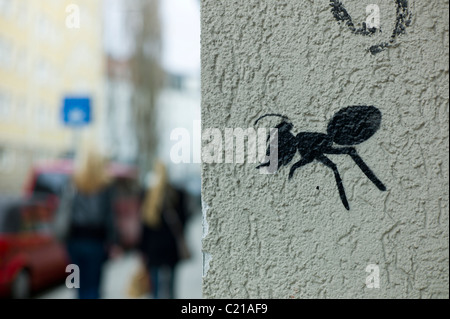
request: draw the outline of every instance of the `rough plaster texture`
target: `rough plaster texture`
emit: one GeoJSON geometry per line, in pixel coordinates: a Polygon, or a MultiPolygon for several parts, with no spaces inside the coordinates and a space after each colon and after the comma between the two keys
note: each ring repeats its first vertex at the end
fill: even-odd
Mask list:
{"type": "MultiPolygon", "coordinates": [[[[203,294],[205,298],[449,298],[449,221],[448,208],[449,146],[448,81],[449,33],[448,0],[409,1],[412,14],[411,24],[392,47],[376,55],[369,54],[368,48],[389,38],[395,23],[395,0],[342,1],[355,21],[364,21],[366,4],[375,3],[380,7],[382,33],[369,37],[355,35],[333,18],[328,1],[282,0],[202,0],[202,128],[248,128],[264,113],[281,113],[289,116],[294,125],[294,131],[326,132],[327,123],[339,109],[351,105],[373,105],[381,110],[383,117],[380,129],[373,137],[356,147],[362,158],[387,187],[385,192],[378,190],[347,155],[329,155],[340,170],[351,208],[348,212],[341,203],[332,171],[317,161],[297,170],[293,180],[288,180],[290,164],[272,175],[259,174],[254,164],[202,164],[202,184],[204,225],[203,248],[204,253],[203,294]],[[380,267],[380,289],[368,289],[365,283],[369,263],[380,267]]],[[[279,123],[278,118],[268,118],[263,124],[270,128],[279,123]]],[[[291,164],[300,159],[298,153],[291,164]]]]}

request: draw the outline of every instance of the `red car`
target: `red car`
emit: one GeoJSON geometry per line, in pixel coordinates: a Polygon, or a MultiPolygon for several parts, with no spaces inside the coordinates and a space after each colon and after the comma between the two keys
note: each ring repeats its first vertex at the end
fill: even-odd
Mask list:
{"type": "MultiPolygon", "coordinates": [[[[66,182],[73,172],[73,160],[58,160],[33,167],[25,191],[25,196],[21,198],[0,198],[0,297],[27,298],[36,292],[57,283],[63,283],[68,274],[64,271],[70,262],[67,253],[63,244],[56,240],[51,231],[53,215],[56,210],[62,185],[66,182]]],[[[109,168],[116,187],[115,207],[117,212],[116,219],[120,237],[120,245],[125,249],[133,248],[137,241],[139,234],[139,216],[138,212],[139,202],[136,168],[130,166],[112,163],[109,168]]]]}

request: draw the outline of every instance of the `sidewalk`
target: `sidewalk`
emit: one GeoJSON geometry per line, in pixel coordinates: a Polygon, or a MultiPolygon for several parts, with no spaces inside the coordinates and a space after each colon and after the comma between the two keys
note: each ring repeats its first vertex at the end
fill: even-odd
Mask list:
{"type": "MultiPolygon", "coordinates": [[[[202,279],[202,262],[201,247],[202,221],[201,214],[199,213],[193,216],[187,225],[186,232],[188,243],[192,253],[192,258],[188,261],[183,262],[178,265],[177,270],[176,295],[178,299],[202,299],[201,291],[202,279]]],[[[138,266],[139,259],[137,253],[128,253],[118,259],[110,261],[105,265],[105,275],[103,291],[104,299],[129,299],[127,292],[131,278],[138,266]]],[[[76,296],[76,290],[67,288],[64,284],[55,288],[38,295],[34,298],[41,299],[74,299],[76,296]]]]}

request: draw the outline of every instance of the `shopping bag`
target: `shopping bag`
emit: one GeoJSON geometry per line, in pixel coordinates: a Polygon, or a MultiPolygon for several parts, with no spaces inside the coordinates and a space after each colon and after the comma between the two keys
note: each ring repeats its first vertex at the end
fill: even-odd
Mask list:
{"type": "Polygon", "coordinates": [[[128,293],[129,297],[134,298],[139,298],[143,297],[151,292],[151,286],[149,274],[147,269],[143,263],[141,263],[136,271],[131,278],[131,280],[128,289],[128,293]]]}

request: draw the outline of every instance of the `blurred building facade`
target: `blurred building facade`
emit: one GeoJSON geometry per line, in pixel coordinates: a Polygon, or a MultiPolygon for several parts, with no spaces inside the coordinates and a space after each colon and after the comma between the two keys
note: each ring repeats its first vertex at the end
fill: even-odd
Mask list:
{"type": "Polygon", "coordinates": [[[93,123],[81,130],[80,139],[98,139],[105,130],[105,59],[102,47],[101,0],[0,0],[0,193],[19,193],[22,187],[30,166],[34,160],[52,158],[71,150],[75,146],[74,133],[71,129],[64,126],[61,119],[61,109],[64,96],[84,95],[91,97],[93,123]]]}
{"type": "Polygon", "coordinates": [[[200,116],[201,110],[200,81],[199,77],[193,75],[168,73],[165,83],[160,93],[158,100],[156,112],[156,124],[158,140],[157,156],[164,161],[168,169],[169,176],[172,182],[186,189],[192,194],[199,195],[201,183],[200,182],[201,174],[200,155],[201,135],[200,116]],[[173,150],[177,144],[184,142],[185,150],[189,152],[189,160],[185,162],[176,162],[172,157],[173,150]],[[187,134],[183,136],[170,135],[180,129],[187,134]]]}
{"type": "Polygon", "coordinates": [[[134,162],[140,171],[140,182],[144,183],[147,172],[151,170],[156,156],[155,150],[159,142],[157,137],[155,111],[158,97],[164,81],[164,71],[161,66],[161,39],[160,8],[161,0],[107,0],[104,7],[105,25],[104,41],[105,53],[108,57],[108,114],[110,121],[105,140],[111,152],[111,156],[121,161],[134,162]]]}
{"type": "Polygon", "coordinates": [[[109,56],[107,59],[107,84],[106,93],[107,99],[106,126],[105,124],[106,133],[104,136],[104,143],[111,158],[117,161],[131,164],[135,163],[137,156],[137,150],[136,129],[132,107],[133,89],[129,61],[125,59],[119,59],[109,56]]]}

